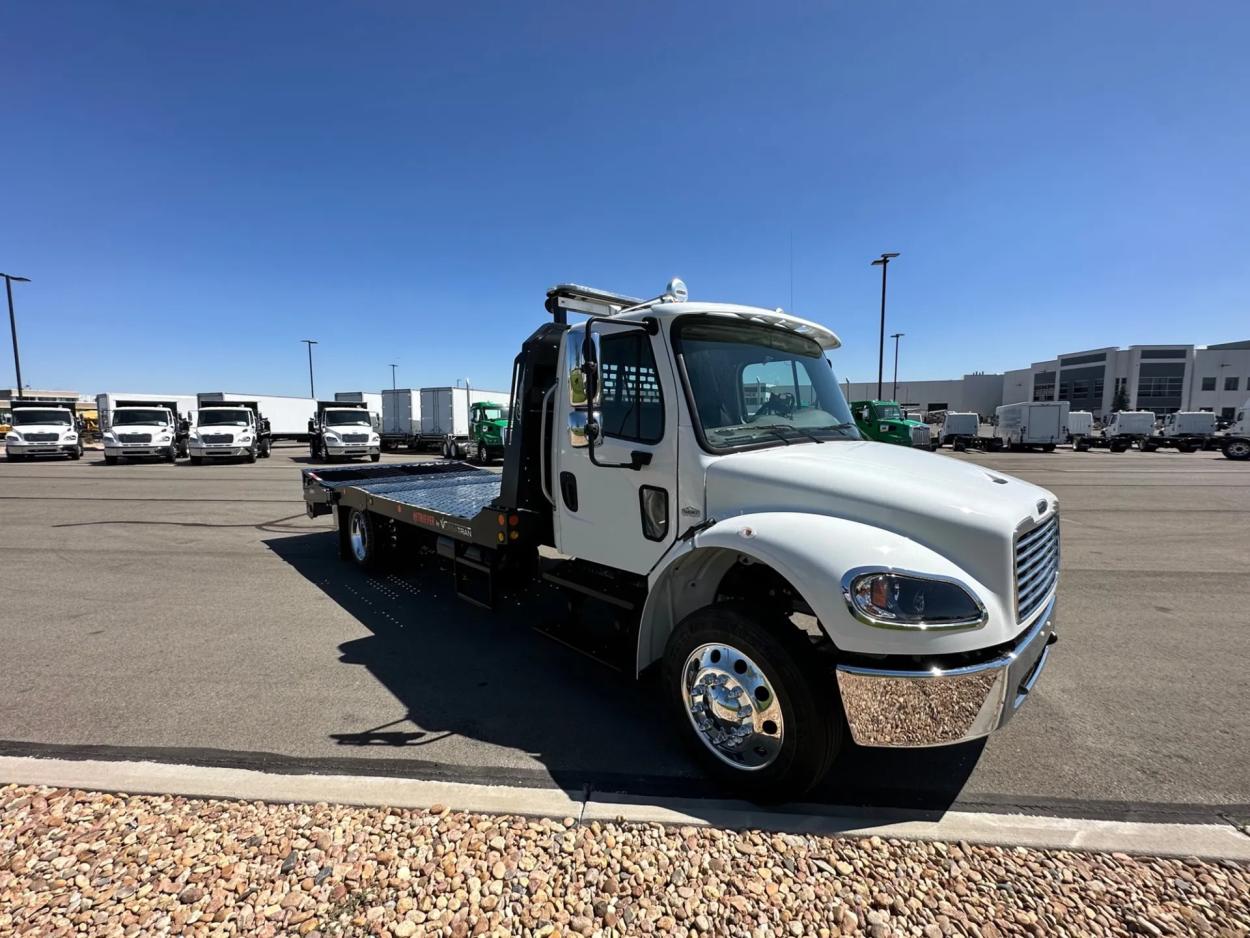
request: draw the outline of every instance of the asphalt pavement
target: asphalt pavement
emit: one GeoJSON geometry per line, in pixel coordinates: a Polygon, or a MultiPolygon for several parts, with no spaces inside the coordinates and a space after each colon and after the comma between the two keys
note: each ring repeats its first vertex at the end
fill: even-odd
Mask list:
{"type": "MultiPolygon", "coordinates": [[[[79,461],[0,463],[0,650],[0,754],[149,759],[306,772],[352,772],[661,794],[714,795],[676,739],[652,685],[636,683],[533,631],[551,612],[551,603],[516,604],[490,613],[455,599],[447,576],[436,571],[367,575],[338,560],[328,520],[305,518],[297,471],[307,464],[303,448],[287,445],[256,465],[105,464],[98,450],[79,461]]],[[[1250,659],[1250,469],[1216,454],[1060,452],[1049,454],[965,454],[958,456],[1044,485],[1060,498],[1064,533],[1059,614],[1060,641],[1031,699],[1005,730],[984,743],[934,750],[847,751],[817,799],[836,804],[1008,810],[1140,819],[1250,817],[1250,687],[1244,663],[1250,659]]]]}

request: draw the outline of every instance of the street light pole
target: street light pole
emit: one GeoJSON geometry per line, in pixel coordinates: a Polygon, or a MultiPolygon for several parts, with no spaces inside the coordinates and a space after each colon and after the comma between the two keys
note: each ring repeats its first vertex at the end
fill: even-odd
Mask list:
{"type": "Polygon", "coordinates": [[[886,304],[886,292],[887,270],[889,261],[901,255],[897,252],[881,253],[880,258],[873,260],[870,266],[880,266],[882,270],[882,282],[880,316],[879,347],[879,367],[878,376],[877,399],[882,399],[885,314],[886,304]]]}
{"type": "Polygon", "coordinates": [[[17,396],[20,400],[23,395],[23,387],[20,366],[20,361],[12,289],[11,285],[13,281],[22,282],[31,282],[28,278],[0,273],[5,280],[11,331],[13,352],[17,386],[17,396]]]}
{"type": "Polygon", "coordinates": [[[892,397],[891,399],[897,401],[897,379],[899,348],[899,339],[906,334],[901,333],[897,333],[890,335],[895,341],[894,370],[893,377],[892,397]]]}
{"type": "Polygon", "coordinates": [[[393,393],[396,389],[396,371],[397,365],[393,363],[389,366],[392,370],[392,387],[393,393]]]}
{"type": "Polygon", "coordinates": [[[316,399],[313,372],[313,367],[312,346],[319,343],[315,340],[307,339],[300,340],[307,344],[308,350],[310,389],[310,397],[316,399]]]}

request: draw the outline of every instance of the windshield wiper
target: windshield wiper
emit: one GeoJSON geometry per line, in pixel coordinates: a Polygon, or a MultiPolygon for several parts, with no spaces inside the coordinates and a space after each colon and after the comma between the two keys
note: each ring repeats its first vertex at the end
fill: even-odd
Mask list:
{"type": "Polygon", "coordinates": [[[806,429],[791,425],[779,424],[773,425],[754,425],[753,428],[768,430],[779,434],[779,431],[785,430],[789,430],[807,438],[809,440],[816,443],[821,443],[825,442],[806,429]]]}

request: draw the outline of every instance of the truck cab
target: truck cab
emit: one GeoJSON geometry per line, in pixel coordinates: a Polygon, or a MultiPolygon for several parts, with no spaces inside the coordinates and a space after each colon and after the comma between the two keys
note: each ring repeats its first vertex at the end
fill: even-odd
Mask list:
{"type": "Polygon", "coordinates": [[[470,407],[469,420],[469,459],[480,465],[485,465],[503,457],[509,421],[509,410],[507,405],[489,401],[474,402],[470,407]]]}
{"type": "Polygon", "coordinates": [[[878,442],[928,449],[936,448],[932,444],[930,427],[922,421],[908,418],[896,401],[866,400],[853,402],[850,406],[856,426],[865,438],[878,442]]]}
{"type": "Polygon", "coordinates": [[[201,465],[207,459],[243,458],[249,463],[269,456],[271,443],[269,427],[255,405],[241,402],[224,405],[203,406],[196,412],[195,427],[190,429],[188,443],[190,462],[194,465],[201,465]]]}
{"type": "Polygon", "coordinates": [[[372,417],[365,402],[356,403],[333,401],[318,402],[316,414],[309,420],[310,452],[312,458],[325,462],[342,458],[367,457],[374,462],[380,461],[381,438],[373,423],[372,417]]]}
{"type": "Polygon", "coordinates": [[[28,402],[16,400],[12,402],[11,427],[5,434],[6,460],[13,461],[40,456],[62,455],[74,460],[81,459],[84,449],[80,424],[71,404],[28,402]]]}
{"type": "Polygon", "coordinates": [[[827,358],[841,343],[831,329],[781,311],[725,303],[691,302],[677,280],[660,296],[647,301],[566,283],[549,290],[546,307],[556,320],[534,331],[515,360],[510,431],[502,474],[450,461],[303,471],[303,489],[309,515],[333,514],[342,557],[367,569],[383,562],[445,564],[461,596],[488,607],[504,592],[508,607],[541,600],[534,580],[567,592],[572,619],[560,640],[590,648],[597,633],[618,644],[621,666],[636,675],[655,670],[675,728],[712,773],[736,791],[764,799],[798,795],[820,782],[850,739],[863,746],[937,746],[983,737],[1006,723],[1035,687],[1054,639],[1059,543],[1058,503],[1051,492],[983,467],[863,438],[827,358]],[[572,312],[590,317],[571,325],[572,312]]]}
{"type": "Polygon", "coordinates": [[[107,428],[102,435],[106,464],[115,465],[123,458],[158,457],[169,463],[174,463],[178,457],[187,455],[188,427],[185,420],[181,422],[172,405],[149,403],[117,406],[107,417],[107,428]]]}

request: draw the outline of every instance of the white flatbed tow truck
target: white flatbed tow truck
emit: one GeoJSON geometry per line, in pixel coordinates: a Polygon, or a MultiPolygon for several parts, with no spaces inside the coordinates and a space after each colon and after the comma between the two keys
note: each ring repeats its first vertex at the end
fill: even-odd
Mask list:
{"type": "Polygon", "coordinates": [[[636,676],[656,669],[676,727],[712,772],[734,790],[762,800],[798,796],[825,777],[849,738],[862,746],[936,747],[984,737],[1003,725],[1033,692],[1054,638],[1059,556],[1058,502],[1046,489],[969,463],[861,439],[827,358],[841,343],[829,329],[778,310],[689,300],[679,280],[658,297],[645,301],[572,284],[550,289],[545,306],[555,319],[532,333],[515,360],[510,430],[502,475],[454,461],[303,470],[302,486],[308,514],[332,516],[342,557],[362,567],[433,562],[451,570],[458,595],[480,605],[533,602],[547,588],[564,594],[572,611],[560,638],[636,676]],[[772,391],[763,403],[745,393],[763,385],[772,391]],[[590,317],[569,325],[569,312],[590,317]]]}

